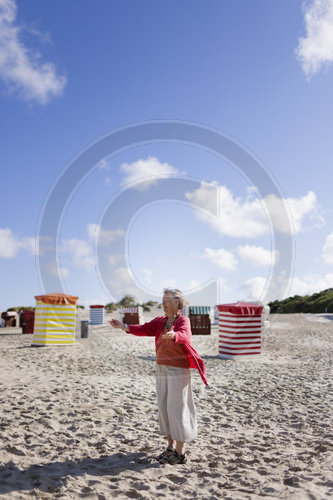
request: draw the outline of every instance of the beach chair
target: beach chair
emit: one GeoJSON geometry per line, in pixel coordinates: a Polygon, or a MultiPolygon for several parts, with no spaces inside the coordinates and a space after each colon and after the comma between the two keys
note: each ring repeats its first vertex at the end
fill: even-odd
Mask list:
{"type": "Polygon", "coordinates": [[[77,303],[78,297],[59,293],[55,293],[35,296],[36,301],[34,333],[31,346],[53,346],[72,345],[75,343],[76,317],[77,303]]]}
{"type": "Polygon", "coordinates": [[[21,310],[20,315],[20,325],[22,328],[22,333],[25,334],[33,334],[34,332],[34,326],[35,312],[32,310],[21,310]]]}
{"type": "Polygon", "coordinates": [[[253,357],[261,354],[261,347],[262,317],[263,306],[256,303],[238,302],[237,303],[223,304],[217,306],[219,310],[219,357],[229,359],[239,359],[243,357],[253,357]]]}
{"type": "Polygon", "coordinates": [[[191,330],[193,335],[210,335],[211,333],[210,306],[189,306],[189,317],[191,325],[191,330]]]}
{"type": "Polygon", "coordinates": [[[3,312],[1,316],[5,323],[5,327],[19,327],[19,316],[17,312],[13,311],[5,311],[7,312],[3,312]]]}
{"type": "Polygon", "coordinates": [[[120,311],[123,315],[123,317],[122,321],[128,325],[136,325],[140,324],[139,310],[137,305],[133,307],[124,307],[120,309],[120,311]]]}
{"type": "Polygon", "coordinates": [[[105,306],[103,305],[90,305],[90,324],[93,325],[99,325],[104,324],[104,316],[105,306]]]}

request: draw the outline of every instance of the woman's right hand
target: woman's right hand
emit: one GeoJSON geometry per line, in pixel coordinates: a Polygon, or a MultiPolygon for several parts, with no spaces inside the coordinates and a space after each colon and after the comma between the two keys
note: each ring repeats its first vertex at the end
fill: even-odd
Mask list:
{"type": "Polygon", "coordinates": [[[121,322],[117,320],[113,319],[112,318],[109,322],[109,323],[113,328],[117,328],[124,329],[124,324],[121,322]]]}

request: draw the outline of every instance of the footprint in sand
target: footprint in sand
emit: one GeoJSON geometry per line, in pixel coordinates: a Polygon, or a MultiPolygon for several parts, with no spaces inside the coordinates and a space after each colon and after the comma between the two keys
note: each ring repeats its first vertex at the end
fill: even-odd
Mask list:
{"type": "Polygon", "coordinates": [[[141,493],[138,491],[134,489],[130,489],[132,490],[129,490],[124,494],[130,498],[143,498],[141,493]]]}
{"type": "Polygon", "coordinates": [[[187,478],[180,476],[175,475],[173,474],[169,474],[165,476],[165,477],[171,481],[176,484],[184,484],[188,482],[187,478]]]}

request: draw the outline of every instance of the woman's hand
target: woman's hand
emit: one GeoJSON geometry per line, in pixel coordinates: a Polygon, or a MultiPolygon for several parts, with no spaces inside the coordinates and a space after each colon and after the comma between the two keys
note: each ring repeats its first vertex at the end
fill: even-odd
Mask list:
{"type": "Polygon", "coordinates": [[[175,333],[173,329],[173,325],[171,329],[171,330],[162,335],[161,339],[162,338],[164,340],[174,340],[175,338],[175,333]]]}
{"type": "Polygon", "coordinates": [[[124,324],[121,322],[117,320],[113,319],[112,318],[109,322],[110,325],[114,328],[119,328],[124,330],[125,328],[124,329],[124,324]]]}

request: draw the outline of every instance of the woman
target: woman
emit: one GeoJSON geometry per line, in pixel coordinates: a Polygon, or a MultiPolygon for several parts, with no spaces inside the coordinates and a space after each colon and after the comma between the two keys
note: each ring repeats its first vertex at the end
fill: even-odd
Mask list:
{"type": "Polygon", "coordinates": [[[159,455],[158,459],[161,463],[176,464],[184,464],[187,460],[185,454],[185,443],[189,443],[195,439],[197,432],[196,412],[191,387],[190,368],[198,369],[204,383],[208,386],[204,363],[191,345],[191,330],[189,318],[182,315],[182,310],[184,306],[184,297],[179,289],[164,289],[163,304],[165,316],[158,317],[142,325],[127,325],[115,320],[109,321],[112,327],[121,328],[127,333],[139,336],[154,336],[156,351],[156,388],[159,418],[160,434],[168,437],[168,447],[159,455]]]}

